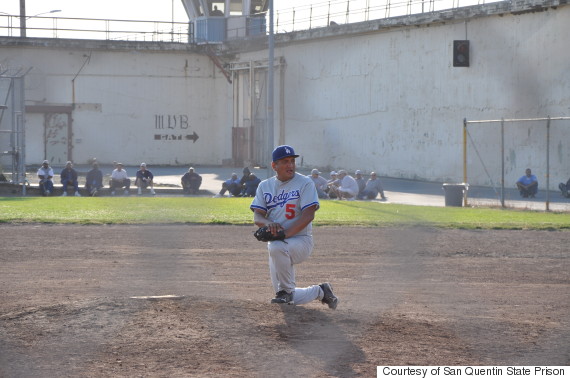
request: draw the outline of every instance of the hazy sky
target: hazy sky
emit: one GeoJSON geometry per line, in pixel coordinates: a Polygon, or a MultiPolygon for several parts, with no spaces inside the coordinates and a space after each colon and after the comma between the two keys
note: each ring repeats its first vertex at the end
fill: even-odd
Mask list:
{"type": "MultiPolygon", "coordinates": [[[[171,21],[174,13],[174,21],[185,22],[187,18],[181,0],[176,0],[26,0],[26,15],[31,16],[54,10],[61,10],[61,12],[42,15],[47,17],[51,16],[64,17],[93,18],[111,19],[171,21]]],[[[16,15],[19,15],[20,0],[0,0],[0,12],[16,15]]],[[[275,8],[290,8],[297,4],[309,5],[312,1],[286,0],[274,0],[275,8]]]]}

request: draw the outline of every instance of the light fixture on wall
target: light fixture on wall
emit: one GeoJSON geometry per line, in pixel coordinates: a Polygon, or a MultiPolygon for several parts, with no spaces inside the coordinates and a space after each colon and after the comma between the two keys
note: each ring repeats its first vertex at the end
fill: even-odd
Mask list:
{"type": "Polygon", "coordinates": [[[469,55],[470,51],[470,45],[469,40],[453,40],[453,67],[469,67],[470,63],[469,55]]]}

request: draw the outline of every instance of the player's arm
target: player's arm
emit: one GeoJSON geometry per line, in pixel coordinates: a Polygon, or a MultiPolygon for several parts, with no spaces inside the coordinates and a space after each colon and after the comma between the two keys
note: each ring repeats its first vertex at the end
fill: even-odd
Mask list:
{"type": "Polygon", "coordinates": [[[267,226],[271,228],[271,227],[275,227],[277,229],[282,229],[281,225],[278,223],[274,222],[267,218],[267,214],[265,210],[254,208],[256,209],[252,209],[254,213],[254,221],[255,225],[259,227],[263,227],[267,226]]]}

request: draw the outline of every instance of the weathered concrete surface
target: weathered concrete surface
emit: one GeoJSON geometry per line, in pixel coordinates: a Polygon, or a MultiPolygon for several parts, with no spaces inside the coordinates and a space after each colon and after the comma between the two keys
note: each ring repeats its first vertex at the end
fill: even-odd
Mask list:
{"type": "MultiPolygon", "coordinates": [[[[566,37],[570,34],[570,8],[565,1],[520,1],[497,3],[423,15],[401,17],[279,35],[275,55],[283,63],[277,71],[274,142],[294,144],[304,164],[325,169],[374,170],[383,176],[445,182],[463,182],[463,120],[570,116],[570,74],[566,66],[570,58],[566,37]],[[470,68],[452,67],[452,44],[457,39],[470,39],[470,68]]],[[[256,132],[265,127],[266,68],[261,64],[252,77],[247,70],[237,73],[231,86],[217,66],[197,47],[165,43],[138,43],[0,38],[0,64],[4,67],[34,67],[27,76],[26,104],[33,110],[26,115],[27,162],[31,165],[47,157],[57,164],[69,159],[82,164],[94,157],[107,164],[119,160],[127,164],[189,164],[220,165],[232,157],[232,127],[256,127],[256,132]],[[62,132],[49,139],[45,131],[48,120],[53,130],[62,132]],[[68,109],[68,118],[58,115],[58,109],[68,109]]],[[[505,138],[505,182],[513,182],[530,166],[544,183],[546,171],[546,132],[544,123],[523,123],[507,127],[505,138]]],[[[469,129],[468,157],[469,183],[473,185],[492,185],[500,181],[499,127],[488,125],[469,129]]],[[[550,131],[550,181],[555,183],[567,180],[570,155],[570,127],[568,122],[553,122],[550,131]]],[[[265,40],[253,39],[228,48],[230,55],[221,57],[221,64],[267,61],[265,40]]],[[[253,139],[249,145],[256,156],[267,149],[266,141],[253,139]]],[[[267,164],[260,160],[252,164],[267,164]]]]}

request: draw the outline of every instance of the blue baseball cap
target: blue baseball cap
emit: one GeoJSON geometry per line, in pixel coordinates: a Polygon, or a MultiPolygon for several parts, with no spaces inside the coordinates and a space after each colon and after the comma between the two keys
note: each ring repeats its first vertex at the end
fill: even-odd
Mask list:
{"type": "Polygon", "coordinates": [[[300,155],[297,155],[292,147],[287,145],[282,145],[275,148],[272,153],[272,161],[275,162],[281,159],[288,157],[297,157],[300,155]]]}

